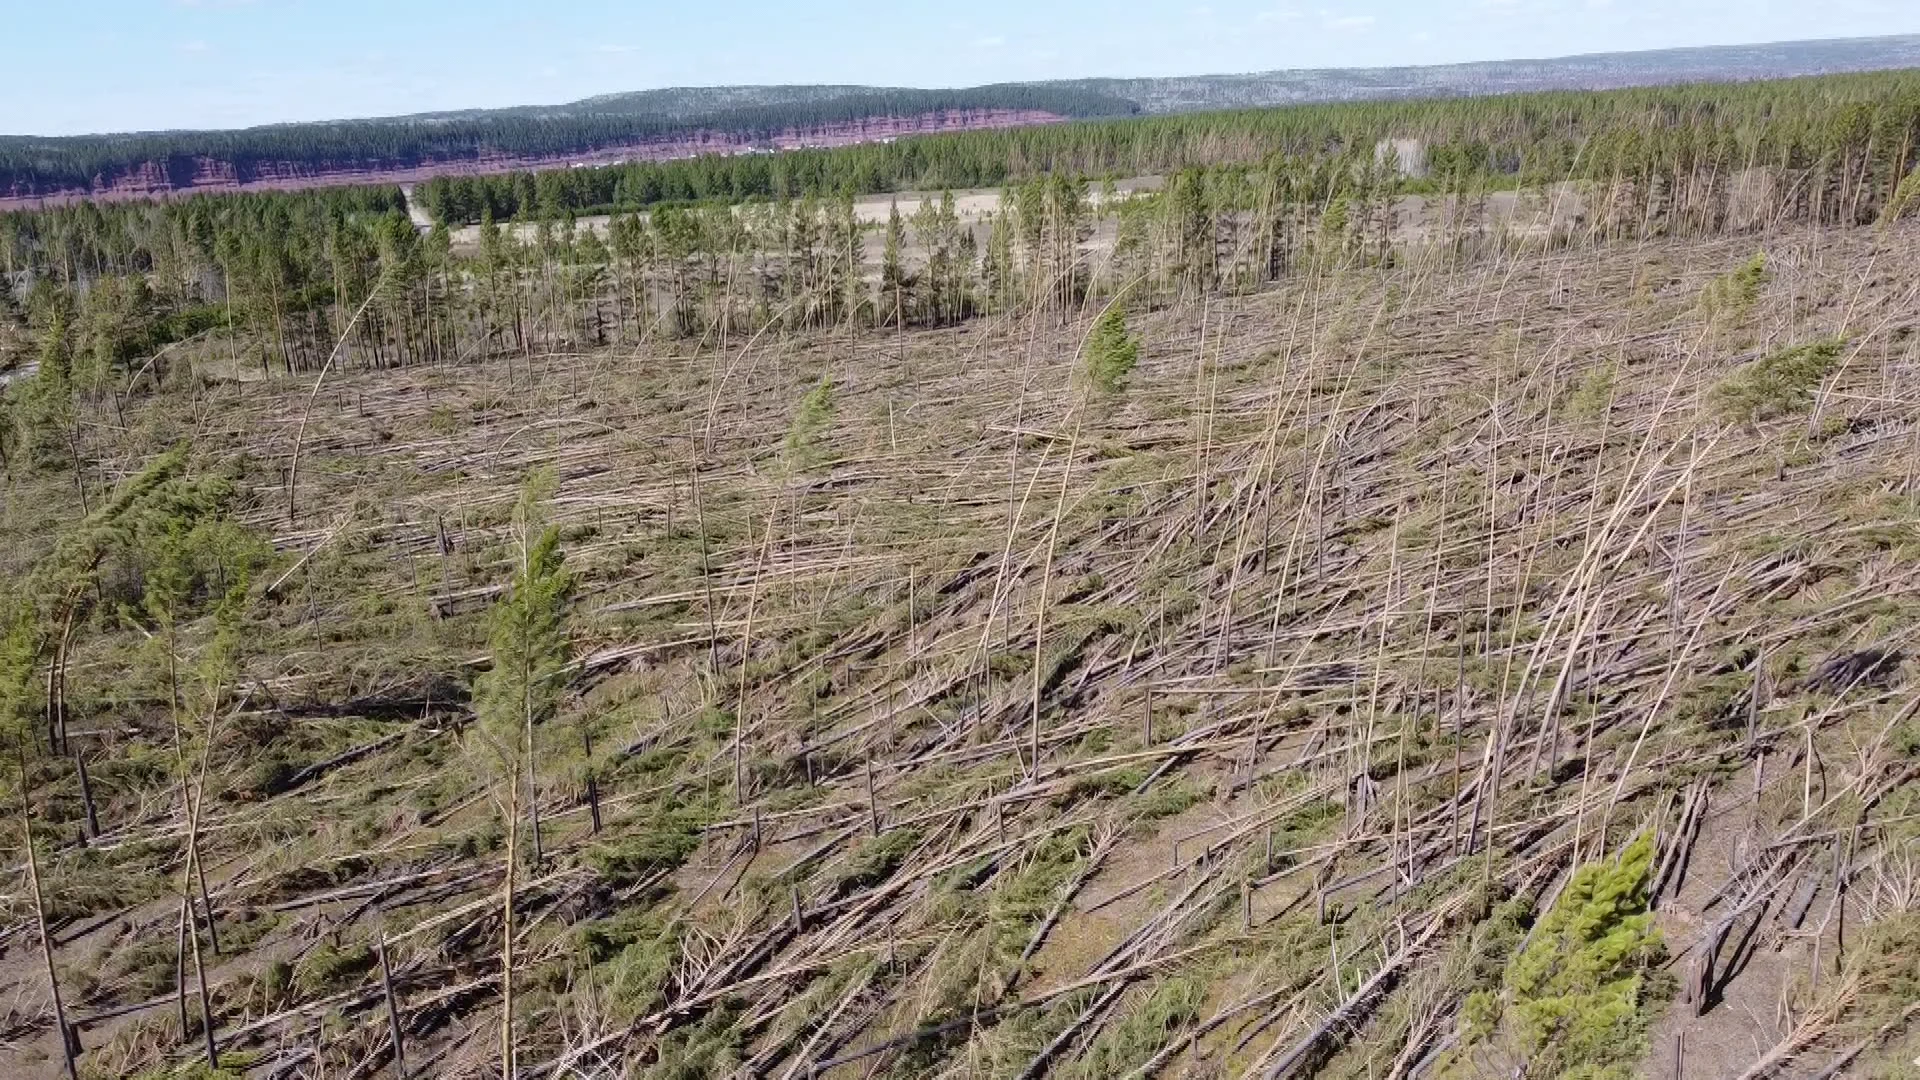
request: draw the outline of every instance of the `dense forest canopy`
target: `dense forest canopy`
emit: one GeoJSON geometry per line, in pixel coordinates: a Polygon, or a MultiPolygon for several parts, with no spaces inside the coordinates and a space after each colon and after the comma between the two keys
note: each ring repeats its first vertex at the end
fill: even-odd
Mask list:
{"type": "Polygon", "coordinates": [[[242,182],[260,165],[270,163],[314,167],[401,167],[430,162],[453,163],[494,158],[542,158],[686,139],[714,132],[750,142],[786,133],[877,118],[906,118],[962,111],[1021,110],[1066,117],[1120,116],[1137,111],[1130,101],[1092,91],[1002,84],[965,90],[858,90],[817,100],[725,106],[694,115],[655,112],[618,99],[565,114],[513,111],[483,114],[277,125],[233,131],[171,132],[55,138],[0,137],[0,190],[49,192],[102,186],[144,165],[158,164],[180,185],[193,176],[197,158],[228,162],[242,182]]]}

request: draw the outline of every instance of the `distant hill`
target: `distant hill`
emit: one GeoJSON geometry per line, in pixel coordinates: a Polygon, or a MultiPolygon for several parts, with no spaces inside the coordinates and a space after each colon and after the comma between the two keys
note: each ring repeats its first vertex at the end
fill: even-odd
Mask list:
{"type": "Polygon", "coordinates": [[[1160,78],[1101,78],[1039,84],[1125,99],[1151,113],[1359,100],[1477,95],[1554,90],[1598,90],[1695,82],[1722,82],[1901,69],[1920,67],[1920,34],[1856,39],[1838,39],[1597,54],[1414,67],[1279,70],[1256,73],[1160,78]]]}
{"type": "Polygon", "coordinates": [[[1299,70],[1161,78],[1107,78],[1008,84],[945,90],[826,85],[675,88],[604,95],[564,104],[258,127],[231,131],[179,131],[63,137],[0,136],[0,207],[87,198],[135,197],[198,190],[280,189],[339,184],[422,180],[432,176],[850,144],[931,132],[996,128],[1140,114],[1339,101],[1474,95],[1546,90],[1602,89],[1690,82],[1728,81],[1920,67],[1920,35],[1681,49],[1419,67],[1299,70]]]}

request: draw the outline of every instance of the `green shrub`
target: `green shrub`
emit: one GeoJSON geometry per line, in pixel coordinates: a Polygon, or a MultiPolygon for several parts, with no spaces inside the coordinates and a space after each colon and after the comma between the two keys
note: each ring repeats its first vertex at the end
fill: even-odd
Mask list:
{"type": "Polygon", "coordinates": [[[366,945],[353,945],[341,948],[322,943],[299,962],[294,975],[294,985],[303,998],[314,998],[345,989],[354,984],[374,966],[376,958],[366,945]]]}
{"type": "Polygon", "coordinates": [[[699,847],[704,818],[690,810],[664,811],[648,820],[635,823],[632,833],[599,845],[588,853],[588,862],[600,873],[616,885],[633,884],[659,871],[677,868],[699,847]]]}
{"type": "Polygon", "coordinates": [[[1501,1048],[1515,1060],[1527,1062],[1531,1078],[1631,1078],[1648,1048],[1647,1031],[1660,988],[1649,977],[1664,954],[1660,936],[1652,924],[1648,892],[1653,855],[1651,836],[1644,834],[1625,849],[1617,860],[1590,864],[1577,870],[1557,902],[1535,927],[1530,942],[1506,967],[1501,1002],[1476,998],[1470,1017],[1477,1034],[1499,1023],[1509,1044],[1501,1048]]]}
{"type": "Polygon", "coordinates": [[[1713,391],[1714,404],[1723,417],[1732,421],[1749,423],[1802,410],[1810,400],[1812,392],[1838,363],[1842,345],[1839,340],[1825,340],[1784,350],[1747,365],[1725,379],[1713,391]]]}
{"type": "Polygon", "coordinates": [[[870,839],[850,855],[839,879],[839,886],[842,893],[879,884],[889,878],[921,840],[919,830],[908,828],[889,831],[870,839]]]}
{"type": "Polygon", "coordinates": [[[1121,390],[1138,361],[1139,341],[1128,334],[1123,312],[1116,305],[1103,313],[1093,327],[1084,350],[1084,360],[1087,376],[1094,387],[1104,393],[1115,393],[1121,390]]]}
{"type": "Polygon", "coordinates": [[[108,964],[109,978],[128,980],[127,995],[137,1000],[156,997],[173,989],[176,981],[178,953],[175,940],[163,935],[147,935],[139,938],[127,947],[115,949],[108,964]]]}
{"type": "Polygon", "coordinates": [[[805,471],[818,463],[823,452],[825,438],[830,429],[834,413],[833,385],[831,379],[823,378],[801,399],[785,441],[785,451],[788,467],[795,471],[805,471]]]}
{"type": "Polygon", "coordinates": [[[1208,980],[1198,977],[1176,977],[1161,982],[1144,1001],[1114,1024],[1108,1025],[1069,1068],[1064,1075],[1089,1080],[1124,1075],[1151,1058],[1169,1043],[1178,1032],[1198,1019],[1209,990],[1208,980]]]}
{"type": "Polygon", "coordinates": [[[1185,777],[1173,776],[1156,783],[1141,798],[1132,803],[1130,807],[1142,823],[1156,821],[1183,813],[1207,797],[1207,792],[1185,777]]]}
{"type": "Polygon", "coordinates": [[[609,919],[597,920],[579,929],[578,940],[608,1000],[621,1020],[628,1021],[654,1010],[662,1001],[662,992],[680,955],[679,932],[645,911],[625,911],[609,919]]]}
{"type": "Polygon", "coordinates": [[[1756,253],[1749,261],[1732,271],[1713,279],[1703,291],[1701,304],[1704,312],[1710,320],[1719,319],[1737,320],[1744,317],[1752,308],[1768,275],[1764,253],[1756,253]]]}
{"type": "Polygon", "coordinates": [[[1016,949],[1024,948],[1027,936],[1058,900],[1061,889],[1083,862],[1087,830],[1081,827],[1049,835],[1040,841],[1015,874],[1005,877],[993,891],[988,910],[996,931],[1010,942],[1017,938],[1016,949]]]}
{"type": "Polygon", "coordinates": [[[1597,366],[1588,371],[1574,389],[1569,402],[1569,408],[1577,417],[1596,418],[1605,415],[1613,401],[1618,372],[1614,363],[1605,363],[1597,366]]]}

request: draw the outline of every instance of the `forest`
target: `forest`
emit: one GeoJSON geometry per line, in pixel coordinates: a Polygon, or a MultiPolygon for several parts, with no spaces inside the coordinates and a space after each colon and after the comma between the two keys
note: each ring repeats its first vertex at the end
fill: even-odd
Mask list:
{"type": "Polygon", "coordinates": [[[241,130],[60,137],[0,136],[0,192],[22,196],[104,188],[144,166],[156,165],[180,187],[192,178],[198,160],[211,159],[231,165],[237,183],[254,179],[260,166],[391,168],[429,163],[454,164],[498,157],[553,157],[714,134],[755,142],[787,132],[882,117],[914,117],[950,111],[1027,110],[1065,117],[1124,115],[1137,110],[1126,100],[1082,90],[1009,85],[950,91],[850,89],[846,94],[805,101],[724,106],[696,114],[657,113],[609,103],[556,114],[510,111],[474,116],[459,115],[276,125],[241,130]]]}
{"type": "Polygon", "coordinates": [[[1727,177],[1746,168],[1806,169],[1845,155],[1877,157],[1876,170],[1900,175],[1920,109],[1920,75],[1894,72],[1783,81],[1637,89],[1595,94],[1557,92],[1439,100],[1364,102],[1175,115],[930,136],[841,149],[625,165],[607,168],[436,179],[422,186],[423,200],[441,220],[475,222],[488,211],[498,220],[524,215],[557,217],[559,213],[639,209],[656,202],[795,198],[801,195],[993,186],[1039,173],[1100,177],[1157,174],[1195,166],[1260,165],[1278,156],[1315,165],[1372,154],[1381,139],[1415,140],[1428,148],[1420,176],[1401,176],[1403,190],[1426,191],[1496,180],[1510,185],[1655,174],[1727,177]]]}
{"type": "Polygon", "coordinates": [[[1330,1080],[1797,1080],[1910,1075],[1920,1031],[1920,284],[1920,72],[1770,82],[1098,120],[838,149],[484,178],[378,187],[73,204],[0,219],[0,1075],[98,1080],[811,1077],[1330,1080]]]}

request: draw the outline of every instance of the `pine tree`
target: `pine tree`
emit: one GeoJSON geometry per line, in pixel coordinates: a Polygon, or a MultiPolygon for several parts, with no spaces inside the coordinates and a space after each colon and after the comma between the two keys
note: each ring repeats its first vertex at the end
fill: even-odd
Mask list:
{"type": "MultiPolygon", "coordinates": [[[[1660,995],[1653,974],[1664,950],[1648,908],[1653,853],[1652,836],[1643,833],[1617,857],[1577,868],[1551,910],[1533,927],[1524,949],[1505,967],[1502,993],[1476,992],[1466,1002],[1474,1042],[1497,1036],[1499,1051],[1531,1076],[1628,1080],[1645,1054],[1651,1002],[1660,995]]],[[[1469,1076],[1464,1060],[1441,1072],[1443,1076],[1469,1076]]]]}
{"type": "Polygon", "coordinates": [[[1100,392],[1111,394],[1120,392],[1137,362],[1139,342],[1128,334],[1123,310],[1116,304],[1108,307],[1097,320],[1089,335],[1084,351],[1085,370],[1090,382],[1100,392]]]}
{"type": "Polygon", "coordinates": [[[896,200],[891,203],[885,234],[880,286],[880,304],[888,313],[886,321],[897,327],[904,326],[906,279],[902,258],[906,235],[905,225],[896,200]]]}
{"type": "Polygon", "coordinates": [[[558,712],[571,653],[565,611],[574,584],[565,567],[558,528],[546,523],[546,506],[556,485],[552,472],[540,471],[527,478],[513,520],[520,560],[508,594],[493,611],[491,636],[492,666],[478,681],[474,693],[479,748],[493,778],[506,826],[505,879],[502,896],[504,932],[501,957],[502,997],[501,1043],[503,1080],[513,1080],[514,912],[521,810],[528,812],[535,868],[541,862],[536,758],[537,728],[558,712]]]}
{"type": "Polygon", "coordinates": [[[1013,250],[1013,226],[1010,220],[1010,203],[1003,198],[1001,212],[992,217],[989,230],[988,245],[982,273],[986,286],[989,306],[993,312],[1001,312],[1015,305],[1017,294],[1016,274],[1013,250]]]}

